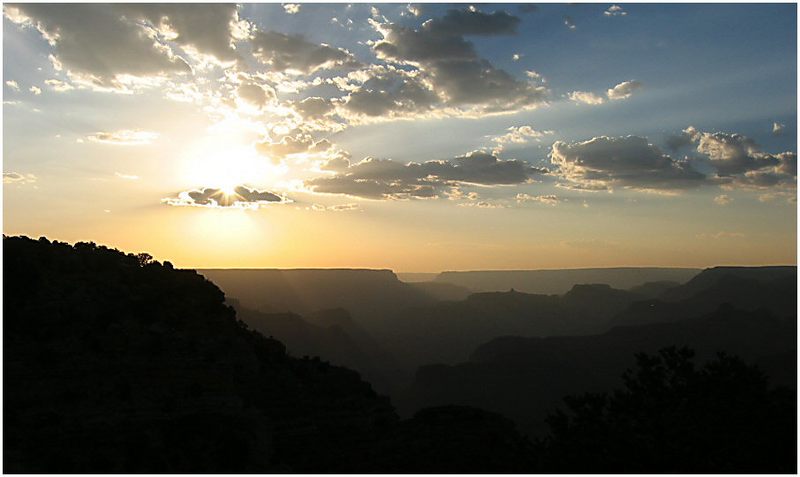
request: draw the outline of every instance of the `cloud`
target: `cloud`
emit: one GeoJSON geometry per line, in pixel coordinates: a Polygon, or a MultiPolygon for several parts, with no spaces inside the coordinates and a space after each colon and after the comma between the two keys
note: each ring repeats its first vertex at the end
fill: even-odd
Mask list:
{"type": "Polygon", "coordinates": [[[528,3],[517,4],[517,8],[520,13],[526,14],[535,13],[539,11],[539,7],[537,5],[528,3]]]}
{"type": "Polygon", "coordinates": [[[59,92],[64,92],[76,89],[70,84],[57,79],[48,79],[43,82],[47,85],[54,91],[59,92]]]}
{"type": "Polygon", "coordinates": [[[349,203],[345,204],[340,204],[329,206],[318,204],[314,204],[308,209],[315,211],[321,212],[325,211],[340,212],[355,211],[362,210],[359,204],[353,203],[349,203]]]}
{"type": "Polygon", "coordinates": [[[126,180],[138,180],[140,176],[134,175],[121,173],[119,172],[115,172],[115,176],[121,179],[126,180]]]}
{"type": "Polygon", "coordinates": [[[121,130],[110,132],[97,132],[91,135],[87,136],[88,141],[105,144],[130,146],[139,145],[144,145],[149,144],[159,137],[159,134],[155,132],[136,130],[121,130]]]}
{"type": "Polygon", "coordinates": [[[605,103],[605,98],[594,93],[590,92],[579,91],[569,92],[568,95],[569,99],[574,102],[592,105],[599,105],[605,103]]]}
{"type": "Polygon", "coordinates": [[[671,135],[666,138],[666,144],[672,151],[676,151],[682,148],[692,145],[698,133],[697,129],[690,126],[677,135],[671,135]]]}
{"type": "Polygon", "coordinates": [[[515,144],[524,144],[534,140],[538,141],[539,140],[547,135],[552,135],[553,131],[549,130],[541,131],[533,129],[530,125],[525,125],[521,126],[512,126],[507,129],[508,133],[492,138],[493,141],[501,145],[512,143],[515,144]]]}
{"type": "Polygon", "coordinates": [[[734,232],[720,231],[713,233],[701,233],[696,235],[697,239],[706,240],[710,239],[712,240],[729,239],[733,239],[744,238],[746,235],[740,232],[734,232]]]}
{"type": "Polygon", "coordinates": [[[713,198],[714,203],[721,206],[725,206],[733,202],[733,200],[730,196],[723,194],[724,195],[719,195],[713,198]]]}
{"type": "Polygon", "coordinates": [[[430,111],[440,102],[440,98],[433,90],[430,84],[422,80],[420,72],[407,71],[390,66],[386,67],[373,65],[368,69],[357,72],[338,82],[340,86],[351,90],[350,94],[345,98],[342,107],[346,116],[350,113],[361,115],[373,118],[386,119],[413,114],[422,114],[430,111]],[[350,86],[349,81],[361,82],[357,85],[350,86]]]}
{"type": "Polygon", "coordinates": [[[36,182],[37,178],[34,174],[23,174],[15,172],[3,172],[3,184],[28,184],[36,182]]]}
{"type": "Polygon", "coordinates": [[[42,91],[41,88],[40,88],[36,86],[31,86],[29,89],[29,91],[35,95],[41,95],[42,91]]]}
{"type": "Polygon", "coordinates": [[[468,36],[494,36],[515,34],[520,22],[519,18],[502,11],[486,13],[472,9],[460,10],[452,9],[441,17],[428,20],[417,30],[396,24],[371,22],[384,39],[374,42],[373,49],[379,59],[417,68],[446,106],[474,108],[484,112],[503,112],[531,108],[543,103],[547,94],[546,88],[516,79],[505,71],[494,67],[488,60],[479,57],[472,43],[463,37],[468,36]]]}
{"type": "Polygon", "coordinates": [[[605,17],[606,16],[612,17],[615,16],[626,16],[628,12],[625,12],[623,8],[618,5],[615,4],[611,6],[604,12],[605,17]]]}
{"type": "Polygon", "coordinates": [[[240,185],[235,187],[231,193],[227,193],[223,189],[209,188],[181,192],[175,197],[162,199],[162,203],[173,206],[183,206],[219,208],[257,209],[266,205],[276,203],[286,203],[291,202],[289,199],[268,191],[261,191],[240,185]]]}
{"type": "Polygon", "coordinates": [[[726,187],[739,187],[753,189],[761,189],[777,187],[782,188],[796,188],[797,164],[797,154],[792,152],[786,152],[775,154],[763,152],[754,140],[740,134],[697,132],[692,137],[693,142],[697,143],[697,152],[704,155],[716,172],[718,181],[726,187]]]}
{"type": "Polygon", "coordinates": [[[250,104],[258,107],[262,107],[272,102],[276,99],[275,91],[271,88],[267,86],[263,86],[254,82],[246,81],[239,85],[236,91],[237,97],[250,104]]]}
{"type": "Polygon", "coordinates": [[[618,137],[601,136],[586,141],[571,143],[557,141],[552,146],[550,154],[551,162],[558,167],[560,176],[568,182],[562,186],[585,190],[610,190],[616,187],[653,191],[673,191],[695,187],[703,184],[706,178],[703,174],[693,169],[687,161],[676,161],[648,142],[646,138],[634,136],[618,137]]]}
{"type": "Polygon", "coordinates": [[[777,122],[773,122],[772,134],[775,136],[779,136],[783,134],[785,127],[785,125],[781,123],[777,122]]]}
{"type": "Polygon", "coordinates": [[[20,91],[20,88],[17,82],[13,80],[9,80],[4,83],[8,86],[8,87],[16,91],[20,91]]]}
{"type": "Polygon", "coordinates": [[[577,28],[572,17],[568,16],[564,16],[563,18],[563,22],[566,27],[571,30],[575,30],[577,28]]]}
{"type": "Polygon", "coordinates": [[[627,99],[631,97],[634,92],[642,87],[641,82],[632,80],[620,83],[615,86],[607,91],[607,95],[608,99],[612,100],[616,100],[627,99]]]}
{"type": "Polygon", "coordinates": [[[284,136],[280,141],[274,142],[269,139],[256,143],[255,147],[258,152],[271,158],[274,163],[279,163],[288,156],[295,154],[308,153],[308,152],[323,153],[331,149],[332,145],[327,139],[315,140],[310,134],[302,132],[296,131],[289,135],[284,136]]]}
{"type": "Polygon", "coordinates": [[[491,154],[479,151],[475,151],[464,156],[457,157],[449,161],[430,161],[422,163],[410,162],[405,164],[390,160],[369,158],[340,170],[332,177],[320,177],[305,181],[305,185],[313,192],[335,194],[343,194],[373,199],[431,198],[444,196],[449,188],[463,184],[470,184],[486,186],[521,184],[530,180],[532,176],[547,172],[518,160],[502,160],[491,154]]]}
{"type": "Polygon", "coordinates": [[[641,82],[632,80],[623,82],[618,84],[612,88],[608,89],[604,96],[596,94],[592,92],[580,91],[575,91],[568,93],[568,98],[573,102],[591,105],[599,105],[604,104],[607,100],[621,100],[630,98],[634,92],[642,87],[641,82]]]}
{"type": "Polygon", "coordinates": [[[561,200],[555,195],[541,195],[533,196],[525,193],[521,193],[516,195],[515,200],[520,204],[528,202],[537,202],[548,205],[553,206],[557,205],[561,200]]]}
{"type": "Polygon", "coordinates": [[[291,3],[286,3],[288,4],[283,4],[283,7],[286,13],[292,15],[299,13],[299,12],[301,8],[301,4],[291,3]]]}
{"type": "Polygon", "coordinates": [[[254,56],[261,62],[271,66],[274,70],[292,73],[309,74],[321,69],[328,69],[338,67],[357,67],[358,63],[348,51],[323,44],[319,45],[309,42],[300,35],[288,35],[272,31],[267,32],[257,31],[251,41],[254,56]]]}
{"type": "Polygon", "coordinates": [[[239,22],[236,4],[42,4],[28,3],[24,4],[7,4],[4,9],[5,16],[14,23],[32,27],[39,31],[55,50],[51,59],[56,69],[65,69],[72,76],[99,87],[121,89],[120,77],[127,75],[135,77],[149,77],[177,73],[188,73],[192,70],[183,56],[197,58],[197,54],[232,63],[239,58],[234,48],[234,26],[239,22]]]}

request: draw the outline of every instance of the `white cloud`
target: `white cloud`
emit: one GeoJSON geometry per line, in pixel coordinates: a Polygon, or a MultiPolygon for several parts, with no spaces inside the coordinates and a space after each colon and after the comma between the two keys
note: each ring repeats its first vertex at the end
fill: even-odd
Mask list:
{"type": "Polygon", "coordinates": [[[517,203],[536,202],[548,205],[553,206],[557,205],[561,200],[555,195],[550,194],[548,195],[540,195],[534,196],[524,193],[518,193],[515,198],[517,203]]]}
{"type": "Polygon", "coordinates": [[[23,174],[15,172],[3,172],[3,184],[28,184],[36,182],[37,178],[34,174],[23,174]]]}
{"type": "Polygon", "coordinates": [[[627,15],[627,14],[621,6],[615,4],[611,6],[604,12],[605,17],[606,16],[623,16],[627,15]]]}
{"type": "Polygon", "coordinates": [[[41,88],[40,88],[36,86],[31,86],[29,89],[29,91],[35,95],[41,95],[42,91],[41,88]]]}
{"type": "Polygon", "coordinates": [[[579,91],[569,92],[568,95],[569,99],[574,102],[592,105],[599,105],[605,103],[605,98],[596,94],[591,92],[579,91]]]}
{"type": "Polygon", "coordinates": [[[611,100],[616,100],[627,99],[631,97],[634,92],[642,87],[641,82],[633,80],[620,83],[615,86],[607,91],[607,97],[611,100]]]}
{"type": "Polygon", "coordinates": [[[121,130],[110,132],[97,132],[88,136],[87,139],[92,142],[115,145],[144,145],[149,144],[159,137],[158,133],[148,131],[132,130],[121,130]]]}
{"type": "Polygon", "coordinates": [[[713,201],[718,205],[723,206],[730,204],[733,200],[730,196],[723,194],[724,195],[719,195],[715,197],[714,197],[713,201]]]}
{"type": "Polygon", "coordinates": [[[291,3],[286,3],[288,4],[283,4],[283,7],[286,13],[292,15],[299,13],[299,12],[301,8],[301,4],[291,3]]]}
{"type": "Polygon", "coordinates": [[[772,134],[776,136],[782,135],[784,131],[785,127],[785,125],[781,123],[777,122],[773,122],[772,134]]]}
{"type": "Polygon", "coordinates": [[[7,86],[16,91],[20,91],[20,88],[17,82],[13,80],[7,80],[5,83],[7,86]]]}

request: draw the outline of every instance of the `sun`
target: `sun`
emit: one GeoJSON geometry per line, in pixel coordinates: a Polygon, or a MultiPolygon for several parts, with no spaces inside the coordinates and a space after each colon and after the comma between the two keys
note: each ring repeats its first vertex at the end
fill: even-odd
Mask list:
{"type": "Polygon", "coordinates": [[[239,144],[213,138],[209,138],[198,142],[189,148],[185,153],[181,161],[180,172],[181,177],[188,187],[203,188],[214,188],[218,189],[227,196],[235,195],[237,187],[242,185],[268,187],[273,184],[282,171],[277,167],[266,157],[257,153],[251,144],[239,144]]]}

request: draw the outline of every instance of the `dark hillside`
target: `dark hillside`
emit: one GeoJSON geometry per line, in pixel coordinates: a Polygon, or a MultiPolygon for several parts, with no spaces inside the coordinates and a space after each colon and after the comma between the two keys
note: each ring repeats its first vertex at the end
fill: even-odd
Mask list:
{"type": "MultiPolygon", "coordinates": [[[[453,432],[441,428],[441,419],[417,419],[401,424],[387,399],[379,396],[353,371],[331,365],[317,358],[299,359],[288,356],[283,344],[245,327],[218,288],[193,270],[176,270],[167,262],[160,264],[144,253],[137,257],[90,243],[69,244],[4,236],[4,471],[12,473],[129,473],[400,472],[427,467],[430,453],[447,452],[453,432]],[[414,441],[417,430],[426,436],[424,445],[414,441]]],[[[521,470],[529,458],[520,436],[499,417],[487,413],[466,427],[476,437],[492,431],[497,451],[508,457],[505,468],[521,470]]],[[[482,439],[466,437],[465,443],[475,447],[482,439]]],[[[480,457],[480,448],[461,450],[480,457]]],[[[481,468],[491,469],[491,462],[485,459],[481,468]]],[[[450,469],[464,469],[452,460],[450,469]]],[[[429,410],[433,417],[447,411],[429,410]]]]}

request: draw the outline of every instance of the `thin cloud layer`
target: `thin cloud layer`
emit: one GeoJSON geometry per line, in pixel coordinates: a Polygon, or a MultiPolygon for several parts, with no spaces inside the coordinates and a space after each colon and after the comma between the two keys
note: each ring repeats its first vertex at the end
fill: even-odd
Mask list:
{"type": "Polygon", "coordinates": [[[491,154],[476,151],[449,161],[430,161],[422,163],[409,162],[405,164],[390,160],[376,159],[369,158],[341,170],[331,177],[321,177],[305,181],[306,188],[318,193],[341,194],[373,199],[433,198],[446,195],[447,189],[462,184],[472,184],[486,186],[511,185],[528,182],[533,176],[547,172],[518,160],[502,160],[491,154]]]}
{"type": "Polygon", "coordinates": [[[131,130],[121,130],[110,132],[97,132],[88,136],[87,139],[92,142],[104,144],[130,146],[150,144],[159,137],[158,133],[149,131],[131,130]]]}

